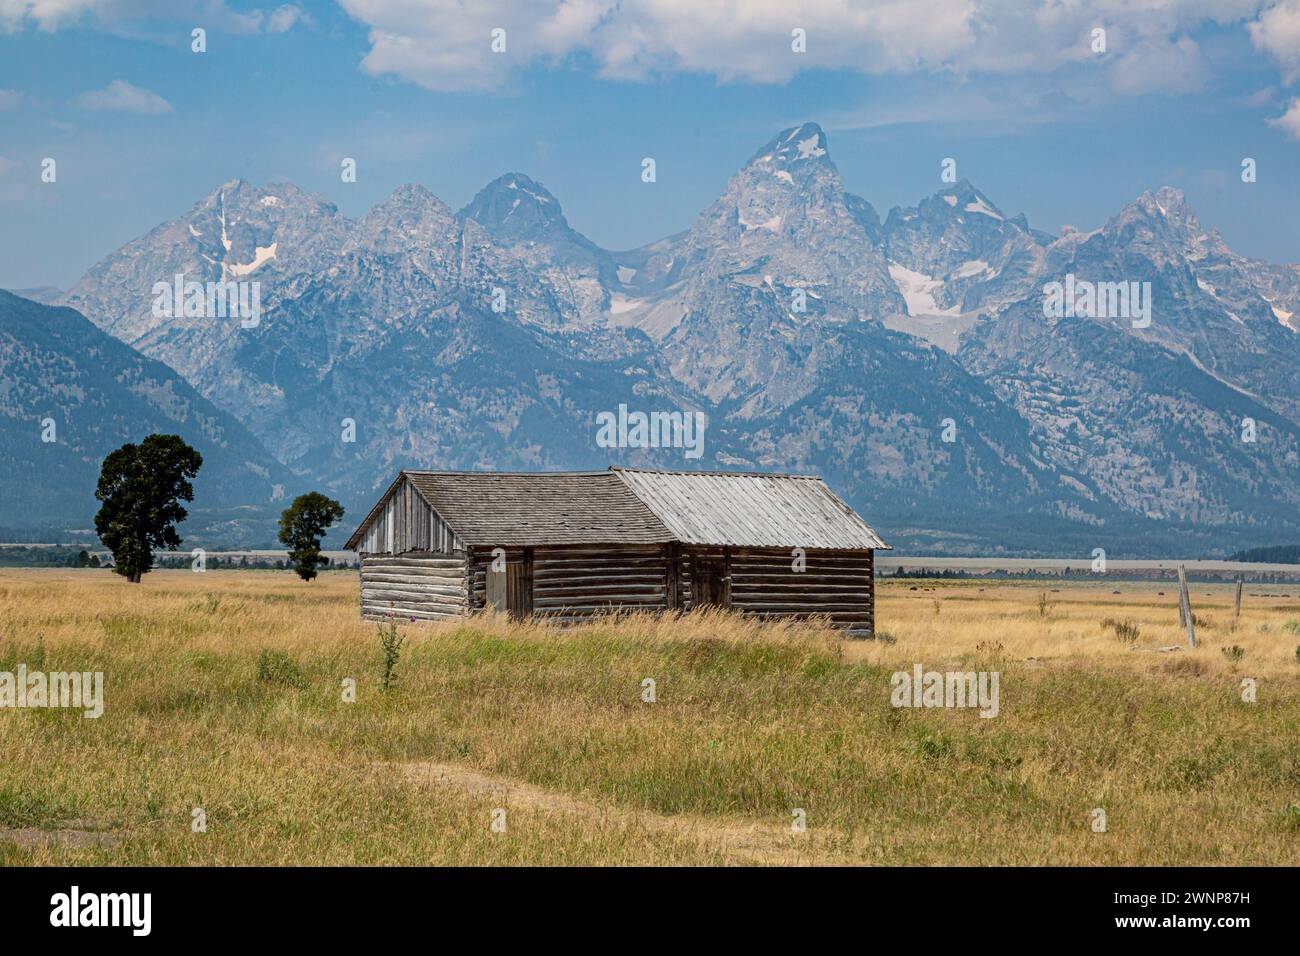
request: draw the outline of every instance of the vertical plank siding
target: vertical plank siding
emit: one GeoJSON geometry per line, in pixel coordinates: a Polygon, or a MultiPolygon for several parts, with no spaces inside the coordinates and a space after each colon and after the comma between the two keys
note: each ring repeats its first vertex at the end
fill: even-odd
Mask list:
{"type": "Polygon", "coordinates": [[[467,594],[466,561],[464,556],[450,556],[426,552],[409,552],[399,555],[362,555],[360,573],[361,611],[363,619],[403,618],[424,621],[448,620],[463,615],[467,609],[467,594]]]}
{"type": "Polygon", "coordinates": [[[464,550],[464,546],[451,529],[433,510],[412,486],[408,478],[397,483],[384,502],[381,510],[374,518],[357,548],[360,554],[399,554],[416,551],[450,553],[464,550]]]}

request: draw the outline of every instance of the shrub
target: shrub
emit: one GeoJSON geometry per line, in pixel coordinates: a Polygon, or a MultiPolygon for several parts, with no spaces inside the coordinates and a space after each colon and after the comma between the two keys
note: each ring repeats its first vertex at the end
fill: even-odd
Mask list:
{"type": "Polygon", "coordinates": [[[390,621],[386,630],[381,624],[378,629],[384,661],[382,681],[382,689],[387,692],[395,683],[397,678],[395,671],[404,639],[398,636],[396,622],[390,621]]]}
{"type": "Polygon", "coordinates": [[[1119,620],[1108,618],[1102,621],[1102,626],[1112,629],[1117,639],[1126,644],[1135,644],[1140,635],[1140,628],[1136,621],[1128,620],[1119,620]]]}
{"type": "Polygon", "coordinates": [[[1245,657],[1245,652],[1243,648],[1238,645],[1234,645],[1226,647],[1220,647],[1221,652],[1228,661],[1234,664],[1238,663],[1245,657]]]}
{"type": "Polygon", "coordinates": [[[264,648],[260,654],[257,666],[257,679],[261,682],[300,689],[307,687],[307,681],[298,664],[286,654],[264,648]]]}

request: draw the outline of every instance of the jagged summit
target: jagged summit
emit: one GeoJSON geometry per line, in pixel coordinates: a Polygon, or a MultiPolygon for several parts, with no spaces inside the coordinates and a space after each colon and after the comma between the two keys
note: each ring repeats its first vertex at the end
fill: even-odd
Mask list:
{"type": "Polygon", "coordinates": [[[1119,210],[1103,227],[1102,233],[1123,242],[1131,243],[1153,262],[1169,262],[1180,256],[1196,262],[1211,254],[1226,255],[1232,254],[1216,230],[1204,228],[1182,190],[1166,186],[1156,190],[1147,190],[1119,210]]]}
{"type": "Polygon", "coordinates": [[[785,129],[779,133],[751,157],[747,165],[769,163],[786,166],[813,161],[830,162],[826,133],[817,123],[808,122],[798,126],[785,129]]]}
{"type": "Polygon", "coordinates": [[[1164,186],[1155,191],[1149,190],[1143,192],[1131,205],[1137,205],[1149,212],[1156,212],[1167,218],[1173,216],[1195,218],[1195,213],[1187,202],[1184,192],[1174,187],[1164,186]]]}
{"type": "Polygon", "coordinates": [[[969,217],[981,217],[998,222],[1019,221],[1022,217],[1010,221],[986,195],[965,178],[944,187],[933,194],[924,198],[915,207],[894,207],[887,218],[893,223],[904,222],[918,218],[937,217],[941,219],[965,219],[969,217]]]}
{"type": "Polygon", "coordinates": [[[476,195],[456,216],[461,220],[473,220],[492,232],[499,233],[503,232],[522,238],[535,238],[534,234],[558,227],[567,229],[568,225],[557,199],[543,186],[524,174],[513,172],[498,177],[480,190],[476,195]]]}
{"type": "Polygon", "coordinates": [[[405,203],[418,202],[439,203],[443,202],[434,193],[422,184],[414,183],[406,183],[395,188],[389,197],[388,202],[398,202],[405,203]]]}

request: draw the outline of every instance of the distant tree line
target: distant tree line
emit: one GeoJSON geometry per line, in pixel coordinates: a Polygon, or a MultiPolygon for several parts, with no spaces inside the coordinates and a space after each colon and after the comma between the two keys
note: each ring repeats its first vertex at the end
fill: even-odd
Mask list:
{"type": "Polygon", "coordinates": [[[1300,564],[1300,544],[1295,545],[1285,545],[1251,548],[1234,553],[1228,560],[1242,562],[1300,564]]]}
{"type": "Polygon", "coordinates": [[[79,550],[74,547],[7,547],[0,550],[0,566],[23,567],[37,566],[44,567],[98,568],[102,565],[99,557],[85,550],[79,550]]]}
{"type": "MultiPolygon", "coordinates": [[[[264,556],[255,556],[234,554],[226,555],[209,553],[205,559],[205,567],[209,570],[289,570],[294,568],[293,562],[264,556]]],[[[157,560],[158,567],[168,569],[191,569],[193,559],[188,554],[160,555],[157,560]]],[[[321,559],[323,569],[340,569],[358,567],[360,562],[347,560],[335,561],[323,555],[321,559]]]]}

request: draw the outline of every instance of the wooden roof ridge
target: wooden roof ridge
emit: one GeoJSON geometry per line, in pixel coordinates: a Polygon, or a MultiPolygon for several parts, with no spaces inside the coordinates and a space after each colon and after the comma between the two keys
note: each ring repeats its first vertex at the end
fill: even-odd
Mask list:
{"type": "Polygon", "coordinates": [[[399,474],[412,475],[456,477],[523,477],[527,478],[550,477],[582,477],[607,475],[612,469],[562,471],[558,470],[548,471],[508,471],[419,469],[403,468],[399,474]]]}
{"type": "Polygon", "coordinates": [[[684,469],[677,470],[669,469],[656,469],[632,466],[610,465],[608,470],[614,472],[632,472],[662,475],[706,476],[725,477],[747,477],[793,479],[803,479],[817,481],[825,484],[824,479],[817,475],[754,471],[731,471],[684,469]]]}

